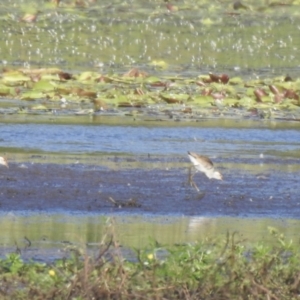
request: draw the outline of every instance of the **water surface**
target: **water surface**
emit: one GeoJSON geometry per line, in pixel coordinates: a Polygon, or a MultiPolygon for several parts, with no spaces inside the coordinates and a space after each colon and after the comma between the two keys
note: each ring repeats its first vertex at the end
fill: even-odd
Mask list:
{"type": "Polygon", "coordinates": [[[33,152],[80,154],[90,155],[95,154],[125,154],[133,156],[140,155],[162,155],[166,157],[174,155],[184,155],[188,150],[199,152],[205,155],[220,156],[227,159],[248,157],[257,158],[261,153],[268,157],[279,156],[299,158],[300,143],[299,138],[299,127],[294,128],[278,129],[266,126],[262,123],[253,122],[253,128],[238,128],[244,122],[236,123],[232,122],[237,127],[227,128],[215,126],[209,126],[204,122],[193,127],[185,126],[181,127],[135,126],[112,126],[97,124],[82,125],[48,124],[14,124],[4,123],[0,124],[0,139],[2,149],[9,149],[22,151],[33,152]]]}
{"type": "Polygon", "coordinates": [[[1,152],[8,155],[10,169],[1,168],[0,179],[0,196],[2,231],[1,238],[3,251],[13,251],[16,244],[26,255],[40,259],[46,257],[57,258],[66,254],[62,250],[66,245],[86,245],[90,248],[97,247],[104,232],[107,217],[114,217],[116,229],[120,243],[126,247],[143,247],[151,237],[165,244],[191,242],[210,236],[225,235],[227,231],[237,231],[249,241],[271,240],[267,227],[275,227],[289,238],[298,241],[300,206],[299,196],[300,154],[299,129],[297,123],[292,123],[239,122],[233,121],[225,123],[204,121],[200,123],[183,126],[136,125],[132,124],[123,125],[94,123],[83,124],[45,123],[39,124],[6,122],[0,124],[1,152]],[[189,162],[186,151],[195,151],[211,157],[225,178],[222,182],[210,180],[197,173],[194,178],[202,193],[187,184],[189,162]],[[126,206],[127,201],[136,201],[138,206],[126,206]],[[120,205],[114,205],[109,198],[114,199],[120,205]]]}
{"type": "Polygon", "coordinates": [[[2,230],[0,236],[0,256],[4,256],[7,251],[14,251],[18,247],[23,258],[47,261],[51,261],[69,255],[68,249],[79,248],[96,254],[105,233],[109,232],[108,225],[112,224],[115,235],[127,258],[134,258],[134,254],[127,251],[128,247],[138,249],[150,246],[150,238],[165,246],[170,246],[175,244],[192,243],[206,239],[213,240],[226,238],[226,233],[235,234],[235,241],[242,240],[244,245],[262,242],[272,245],[278,243],[277,239],[271,235],[270,231],[274,229],[283,234],[286,240],[298,243],[300,238],[299,231],[300,221],[293,219],[245,218],[239,218],[221,217],[217,218],[205,217],[184,217],[144,215],[95,215],[91,214],[85,215],[59,214],[16,214],[12,212],[1,216],[1,226],[2,230]]]}
{"type": "Polygon", "coordinates": [[[213,71],[228,73],[232,76],[253,77],[271,77],[288,73],[292,76],[298,76],[300,63],[299,58],[299,16],[297,12],[299,8],[296,4],[290,5],[268,6],[268,2],[248,1],[249,9],[234,11],[232,1],[213,2],[209,1],[176,1],[177,10],[170,12],[167,8],[165,2],[149,1],[132,1],[128,2],[118,1],[85,1],[87,6],[76,6],[74,1],[62,1],[57,9],[46,1],[33,0],[29,3],[22,0],[16,1],[11,0],[0,6],[1,17],[0,21],[3,32],[0,42],[2,66],[33,67],[53,66],[73,71],[78,70],[96,69],[105,72],[123,72],[132,67],[142,68],[153,74],[157,72],[167,75],[182,74],[186,76],[195,76],[213,71]],[[24,15],[38,9],[41,11],[35,23],[29,24],[19,21],[24,15]]]}

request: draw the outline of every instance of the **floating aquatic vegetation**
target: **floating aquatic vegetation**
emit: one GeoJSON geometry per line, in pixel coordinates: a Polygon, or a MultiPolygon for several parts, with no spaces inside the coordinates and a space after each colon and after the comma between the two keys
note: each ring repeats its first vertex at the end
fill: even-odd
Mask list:
{"type": "MultiPolygon", "coordinates": [[[[138,112],[128,115],[140,116],[147,115],[154,110],[159,114],[165,114],[169,117],[175,113],[179,113],[179,119],[189,119],[193,120],[199,116],[206,117],[218,116],[225,117],[228,113],[237,117],[253,115],[253,111],[258,112],[254,115],[266,118],[270,118],[292,114],[296,120],[300,112],[300,102],[299,98],[300,88],[300,80],[282,76],[273,79],[255,80],[246,80],[236,77],[231,79],[229,75],[212,73],[191,78],[163,76],[157,77],[137,68],[131,69],[121,74],[105,74],[87,71],[75,74],[52,68],[48,69],[6,69],[2,72],[0,80],[0,96],[5,99],[5,105],[7,109],[10,98],[15,108],[15,100],[24,101],[32,101],[33,105],[27,104],[28,110],[24,110],[23,104],[20,105],[20,113],[36,111],[54,111],[61,114],[73,114],[108,113],[130,112],[134,108],[139,108],[138,112]]],[[[5,109],[0,112],[5,113],[5,109]]]]}

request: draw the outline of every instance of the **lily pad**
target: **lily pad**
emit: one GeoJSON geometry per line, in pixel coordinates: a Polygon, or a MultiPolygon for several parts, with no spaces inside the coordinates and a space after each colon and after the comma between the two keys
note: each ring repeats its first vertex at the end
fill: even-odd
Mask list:
{"type": "Polygon", "coordinates": [[[20,98],[22,100],[33,100],[45,98],[45,94],[43,92],[30,90],[31,91],[27,91],[22,94],[20,98]]]}
{"type": "Polygon", "coordinates": [[[55,84],[47,80],[41,80],[37,82],[33,85],[33,88],[32,86],[33,91],[41,91],[46,92],[53,91],[55,88],[55,84]]]}
{"type": "Polygon", "coordinates": [[[32,81],[31,80],[31,78],[19,72],[10,72],[4,74],[2,80],[3,84],[7,85],[8,86],[17,86],[22,85],[26,82],[32,81]]]}

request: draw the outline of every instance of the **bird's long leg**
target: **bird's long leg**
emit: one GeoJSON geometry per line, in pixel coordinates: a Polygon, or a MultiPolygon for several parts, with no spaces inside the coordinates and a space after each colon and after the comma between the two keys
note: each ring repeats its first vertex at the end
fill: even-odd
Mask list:
{"type": "Polygon", "coordinates": [[[192,171],[192,167],[189,167],[188,170],[188,179],[187,183],[191,186],[192,184],[193,176],[192,171]]]}
{"type": "Polygon", "coordinates": [[[194,181],[191,182],[191,186],[193,186],[199,193],[200,191],[200,189],[199,189],[194,181]]]}
{"type": "Polygon", "coordinates": [[[191,186],[193,186],[198,192],[200,191],[193,179],[193,178],[196,173],[192,174],[192,167],[189,167],[188,182],[190,185],[191,186]]]}

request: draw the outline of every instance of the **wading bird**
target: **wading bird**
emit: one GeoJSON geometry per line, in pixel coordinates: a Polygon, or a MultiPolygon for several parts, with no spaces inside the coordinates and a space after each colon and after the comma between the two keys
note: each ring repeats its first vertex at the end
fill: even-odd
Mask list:
{"type": "MultiPolygon", "coordinates": [[[[208,157],[201,155],[199,155],[193,152],[188,152],[188,155],[196,170],[197,173],[199,171],[205,173],[206,176],[210,179],[224,180],[221,174],[221,173],[215,170],[213,163],[208,157]]],[[[190,173],[189,180],[190,184],[192,185],[199,191],[198,187],[196,185],[193,180],[193,176],[196,174],[192,175],[190,173]]]]}

